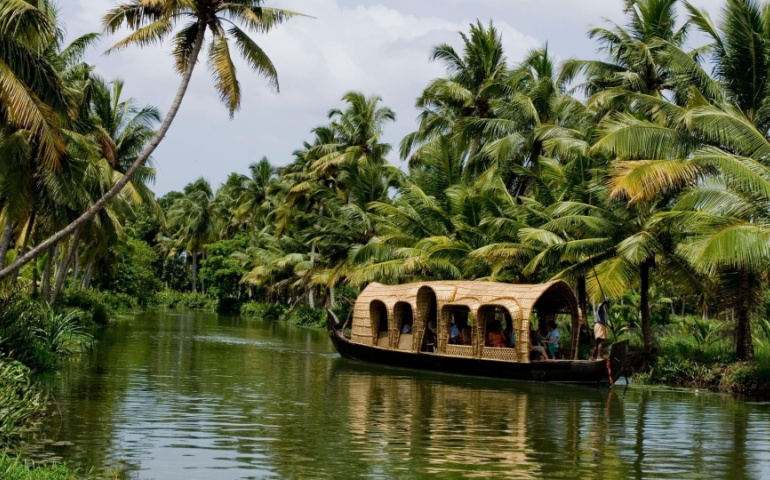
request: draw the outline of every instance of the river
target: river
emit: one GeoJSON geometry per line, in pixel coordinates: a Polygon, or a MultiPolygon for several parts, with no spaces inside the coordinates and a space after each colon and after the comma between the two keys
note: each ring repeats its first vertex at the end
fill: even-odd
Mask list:
{"type": "Polygon", "coordinates": [[[120,478],[206,480],[281,478],[313,479],[334,478],[581,478],[770,478],[770,404],[739,401],[729,396],[688,391],[579,387],[482,379],[378,367],[338,358],[325,332],[278,323],[212,314],[154,310],[125,319],[103,331],[92,353],[68,364],[51,382],[57,400],[56,413],[43,439],[33,446],[41,456],[62,459],[76,467],[120,478]]]}

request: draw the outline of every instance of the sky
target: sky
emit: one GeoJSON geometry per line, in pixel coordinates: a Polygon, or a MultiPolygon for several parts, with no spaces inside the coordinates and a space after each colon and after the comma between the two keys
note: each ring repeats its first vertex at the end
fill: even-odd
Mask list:
{"type": "MultiPolygon", "coordinates": [[[[459,32],[468,32],[470,23],[492,21],[500,32],[509,64],[514,66],[530,50],[546,43],[556,58],[596,58],[596,44],[585,35],[590,25],[609,26],[609,22],[624,23],[623,0],[391,0],[369,1],[339,0],[267,0],[265,6],[289,9],[314,18],[297,17],[266,34],[252,36],[273,61],[278,73],[280,92],[276,94],[264,79],[249,70],[241,59],[235,59],[242,91],[242,107],[231,120],[227,108],[220,102],[204,60],[198,64],[182,106],[167,135],[152,157],[157,173],[153,190],[160,196],[204,176],[216,189],[231,172],[247,173],[248,165],[266,156],[273,165],[284,165],[292,161],[292,152],[301,148],[304,141],[312,141],[311,129],[328,123],[328,111],[342,106],[342,94],[352,90],[378,96],[397,113],[397,121],[386,127],[383,141],[394,145],[389,161],[404,168],[397,154],[399,140],[417,127],[415,101],[425,86],[433,79],[445,75],[442,64],[429,59],[433,46],[446,42],[460,51],[462,44],[459,32]]],[[[86,61],[95,66],[95,72],[107,80],[124,79],[124,96],[134,98],[139,105],[153,104],[165,114],[175,94],[180,78],[174,71],[168,43],[144,48],[131,47],[108,55],[103,52],[123,37],[119,34],[104,37],[87,52],[86,61]]],[[[68,41],[86,33],[100,31],[102,17],[118,0],[57,0],[68,41]]],[[[722,0],[694,0],[694,4],[719,17],[722,0]]]]}

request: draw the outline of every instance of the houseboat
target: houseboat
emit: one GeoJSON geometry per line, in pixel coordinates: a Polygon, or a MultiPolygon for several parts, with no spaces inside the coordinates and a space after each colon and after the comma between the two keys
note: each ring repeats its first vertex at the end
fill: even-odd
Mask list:
{"type": "Polygon", "coordinates": [[[572,383],[613,384],[624,372],[628,343],[619,341],[611,346],[608,359],[577,360],[579,335],[572,335],[570,345],[562,345],[555,358],[543,359],[538,353],[537,342],[531,339],[551,321],[556,321],[563,329],[569,322],[572,332],[579,332],[581,317],[576,296],[566,282],[557,281],[541,284],[510,284],[475,281],[436,281],[397,285],[369,284],[361,293],[355,302],[351,317],[342,326],[330,311],[328,329],[333,344],[343,357],[392,366],[498,378],[572,383]],[[492,346],[486,341],[491,328],[507,339],[504,345],[492,346]]]}

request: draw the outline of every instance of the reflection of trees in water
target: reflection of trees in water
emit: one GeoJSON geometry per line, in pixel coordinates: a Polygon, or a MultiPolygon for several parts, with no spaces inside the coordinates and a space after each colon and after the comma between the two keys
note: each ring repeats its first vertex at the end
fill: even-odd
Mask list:
{"type": "MultiPolygon", "coordinates": [[[[55,420],[52,439],[74,441],[74,446],[48,447],[77,465],[121,466],[130,471],[162,461],[165,454],[192,454],[186,466],[204,469],[224,465],[242,476],[272,474],[284,478],[384,478],[420,476],[514,478],[682,478],[685,474],[699,478],[763,477],[761,461],[769,456],[770,409],[719,396],[631,389],[627,391],[500,381],[399,370],[345,361],[329,354],[326,333],[300,330],[273,322],[257,328],[239,328],[232,320],[196,314],[188,318],[177,314],[131,325],[111,327],[92,356],[69,366],[62,376],[71,397],[60,398],[65,415],[59,432],[55,420]],[[136,430],[158,426],[175,439],[159,438],[136,430]],[[226,341],[212,341],[198,337],[204,331],[226,341]]],[[[148,477],[163,478],[149,471],[148,477]]]]}
{"type": "MultiPolygon", "coordinates": [[[[354,365],[343,375],[349,398],[347,414],[355,446],[367,445],[378,452],[377,464],[397,477],[399,472],[424,473],[455,473],[469,476],[546,477],[569,471],[571,467],[585,471],[591,452],[600,448],[609,434],[607,410],[621,402],[611,400],[608,390],[574,389],[561,387],[512,383],[497,385],[492,381],[478,380],[459,380],[453,377],[432,377],[354,372],[354,365]]],[[[352,451],[350,461],[356,461],[352,451]]]]}

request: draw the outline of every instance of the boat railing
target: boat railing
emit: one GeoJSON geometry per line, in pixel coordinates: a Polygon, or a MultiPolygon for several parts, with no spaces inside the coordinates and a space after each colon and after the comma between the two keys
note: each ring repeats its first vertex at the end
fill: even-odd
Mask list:
{"type": "Polygon", "coordinates": [[[482,346],[481,358],[485,359],[507,361],[518,361],[518,356],[515,348],[507,347],[496,347],[482,346]]]}
{"type": "Polygon", "coordinates": [[[443,353],[447,355],[461,357],[473,357],[474,349],[473,345],[466,345],[446,344],[445,348],[443,353]]]}

